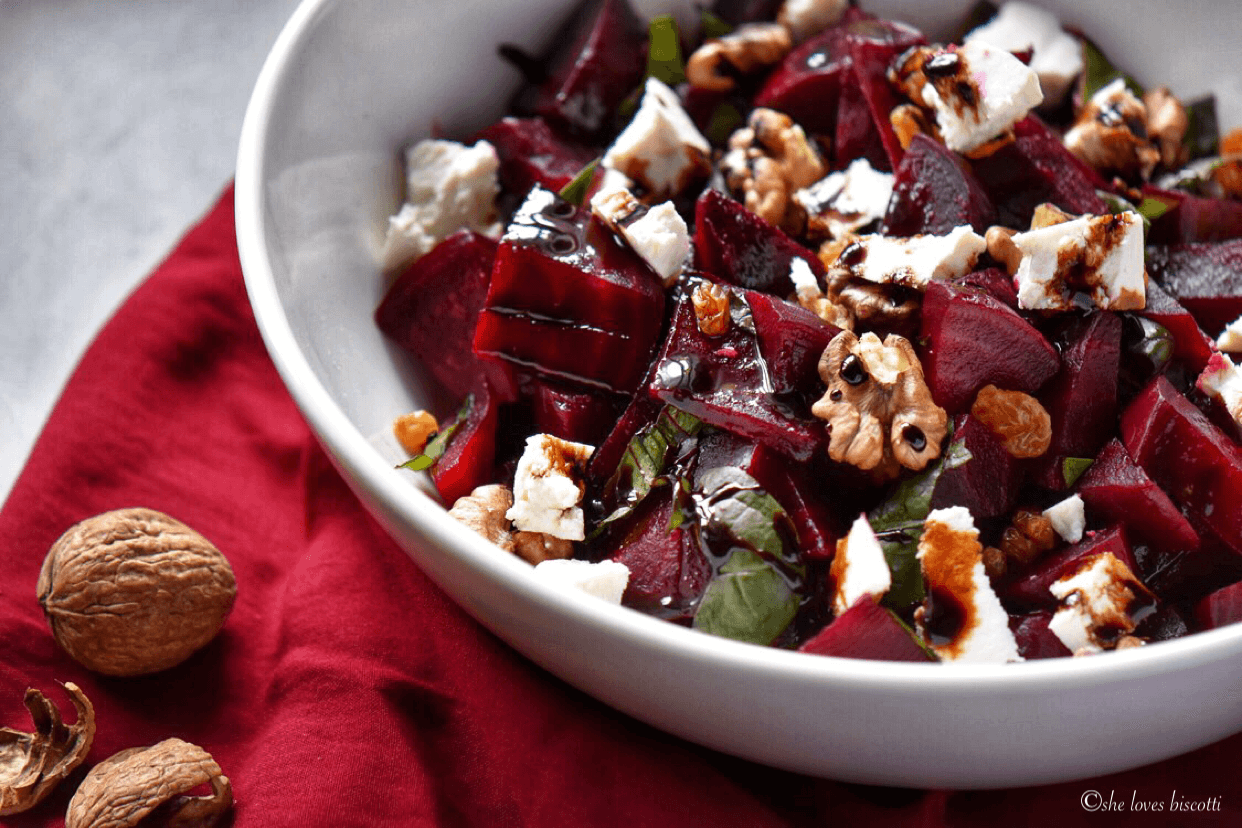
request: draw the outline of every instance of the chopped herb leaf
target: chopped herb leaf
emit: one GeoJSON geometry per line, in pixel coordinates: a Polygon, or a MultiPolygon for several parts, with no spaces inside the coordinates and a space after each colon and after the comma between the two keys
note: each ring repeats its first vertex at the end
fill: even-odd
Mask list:
{"type": "Polygon", "coordinates": [[[712,530],[721,530],[734,542],[744,545],[771,559],[782,562],[800,574],[804,569],[791,546],[785,539],[795,537],[791,521],[786,511],[775,498],[759,486],[755,479],[740,469],[732,467],[720,467],[709,470],[702,475],[701,510],[706,514],[712,530]]]}
{"type": "Polygon", "coordinates": [[[1214,156],[1219,153],[1220,129],[1216,109],[1215,96],[1209,95],[1184,104],[1189,123],[1184,143],[1188,150],[1190,159],[1195,159],[1214,156]]]}
{"type": "Polygon", "coordinates": [[[402,468],[417,472],[425,470],[429,468],[434,464],[435,460],[426,454],[418,454],[405,463],[399,465],[398,468],[402,468]]]}
{"type": "Polygon", "coordinates": [[[441,429],[427,444],[423,453],[415,456],[404,463],[400,464],[395,468],[403,468],[415,471],[422,471],[432,467],[437,460],[443,455],[453,435],[466,421],[474,403],[473,395],[467,395],[452,421],[441,429]]]}
{"type": "Polygon", "coordinates": [[[598,158],[588,163],[569,183],[564,186],[558,194],[560,198],[577,206],[581,206],[593,180],[600,159],[598,158]]]}
{"type": "Polygon", "coordinates": [[[1088,100],[1098,91],[1119,77],[1123,79],[1131,92],[1141,98],[1145,91],[1134,78],[1118,69],[1096,45],[1085,37],[1080,37],[1085,67],[1083,75],[1083,100],[1088,100]]]}
{"type": "Polygon", "coordinates": [[[702,35],[705,40],[709,40],[723,37],[734,31],[734,27],[723,19],[707,10],[702,10],[700,18],[702,35]]]}
{"type": "Polygon", "coordinates": [[[607,502],[616,504],[611,513],[598,524],[597,531],[628,514],[642,501],[668,470],[676,458],[690,448],[703,423],[696,417],[672,406],[665,406],[652,424],[645,427],[630,440],[617,468],[605,485],[604,496],[607,502]]]}
{"type": "Polygon", "coordinates": [[[1094,461],[1090,458],[1067,457],[1062,460],[1062,470],[1065,483],[1067,487],[1072,487],[1086,470],[1091,466],[1094,461]]]}
{"type": "Polygon", "coordinates": [[[710,634],[768,646],[786,629],[796,615],[799,599],[774,565],[752,550],[737,547],[704,592],[693,622],[693,627],[710,634]]]}
{"type": "Polygon", "coordinates": [[[744,122],[745,118],[736,105],[726,101],[716,106],[711,115],[704,131],[704,135],[712,145],[721,146],[726,144],[729,138],[744,122]]]}
{"type": "Polygon", "coordinates": [[[871,512],[868,520],[883,550],[892,574],[892,584],[882,603],[899,610],[923,600],[925,591],[920,564],[916,557],[918,543],[925,519],[931,510],[931,502],[937,481],[945,470],[955,468],[972,459],[961,438],[953,438],[938,461],[918,474],[899,483],[886,501],[871,512]]]}
{"type": "Polygon", "coordinates": [[[680,37],[675,21],[671,15],[661,15],[652,19],[649,25],[649,37],[647,67],[647,77],[654,77],[672,87],[686,80],[685,69],[681,51],[680,37]]]}

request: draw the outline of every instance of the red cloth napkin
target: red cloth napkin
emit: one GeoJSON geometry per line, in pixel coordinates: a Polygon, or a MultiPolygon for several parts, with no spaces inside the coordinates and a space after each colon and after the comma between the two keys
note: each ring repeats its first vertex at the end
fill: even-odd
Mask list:
{"type": "MultiPolygon", "coordinates": [[[[26,686],[41,687],[72,714],[59,681],[78,683],[95,704],[99,729],[87,766],[125,748],[177,736],[210,750],[234,784],[236,828],[290,826],[574,826],[805,826],[878,824],[904,826],[1094,825],[1103,820],[1133,825],[1242,825],[1242,735],[1136,772],[1048,787],[966,794],[878,788],[818,780],[762,767],[691,745],[616,713],[525,661],[469,618],[428,580],[370,518],[326,459],[279,380],[260,339],[245,295],[235,241],[231,189],[117,313],[82,359],[0,516],[0,724],[29,729],[21,699],[26,686]],[[53,641],[34,594],[38,572],[49,545],[72,523],[103,511],[130,506],[158,508],[198,529],[222,550],[235,568],[239,598],[221,636],[187,662],[162,674],[136,679],[102,678],[76,665],[53,641]],[[1093,790],[1117,802],[1164,802],[1165,812],[1114,819],[1084,808],[1093,790]],[[1170,813],[1173,800],[1204,801],[1216,797],[1220,811],[1170,813]]],[[[3,824],[18,827],[59,825],[84,766],[40,806],[3,824]]],[[[902,751],[901,733],[880,736],[902,751]]]]}

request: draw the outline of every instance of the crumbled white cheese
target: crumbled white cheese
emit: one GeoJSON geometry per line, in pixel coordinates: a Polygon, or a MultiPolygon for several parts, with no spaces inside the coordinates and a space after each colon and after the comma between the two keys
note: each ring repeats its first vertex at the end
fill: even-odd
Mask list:
{"type": "Polygon", "coordinates": [[[585,463],[593,451],[593,447],[544,434],[536,434],[527,439],[525,449],[517,465],[513,488],[514,504],[505,514],[518,531],[542,532],[555,537],[570,540],[583,540],[585,536],[585,522],[581,504],[584,488],[581,478],[585,463]]]}
{"type": "Polygon", "coordinates": [[[848,265],[854,276],[878,283],[892,283],[923,289],[931,281],[943,281],[971,272],[986,246],[985,240],[968,225],[962,225],[943,235],[924,234],[906,238],[892,237],[876,234],[860,236],[854,244],[862,246],[861,255],[853,254],[849,246],[842,253],[842,260],[858,263],[848,265]]]}
{"type": "Polygon", "coordinates": [[[467,228],[494,237],[499,237],[503,229],[498,220],[496,201],[500,188],[498,177],[499,159],[493,146],[484,140],[468,147],[452,140],[422,140],[406,150],[406,187],[405,202],[397,214],[390,217],[382,254],[384,270],[392,270],[418,259],[454,232],[467,228]]]}
{"type": "Polygon", "coordinates": [[[602,161],[604,167],[617,170],[644,188],[652,200],[660,201],[678,196],[695,178],[710,172],[711,146],[684,110],[676,93],[657,78],[652,77],[647,80],[639,108],[632,120],[607,150],[602,161]]]}
{"type": "Polygon", "coordinates": [[[832,173],[815,183],[795,193],[795,199],[814,217],[821,221],[833,238],[840,238],[884,217],[891,197],[895,179],[893,174],[875,170],[866,158],[857,158],[845,170],[832,173]]]}
{"type": "Polygon", "coordinates": [[[1088,216],[1016,234],[1011,239],[1023,256],[1015,273],[1019,306],[1025,309],[1068,310],[1076,308],[1075,294],[1080,291],[1098,308],[1112,310],[1136,310],[1145,307],[1146,282],[1142,219],[1136,212],[1126,211],[1116,215],[1088,216]]]}
{"type": "Polygon", "coordinates": [[[993,590],[982,561],[982,550],[971,514],[965,507],[956,506],[932,511],[926,518],[917,553],[932,601],[932,621],[929,629],[925,611],[915,616],[920,634],[941,659],[962,662],[998,663],[1022,660],[1015,637],[1009,627],[1009,616],[993,590]],[[941,611],[960,616],[961,624],[947,640],[939,636],[935,618],[941,611]],[[960,607],[960,613],[942,606],[938,611],[934,602],[937,594],[960,607]]]}
{"type": "Polygon", "coordinates": [[[934,113],[938,129],[947,148],[959,152],[968,152],[1003,134],[1043,100],[1038,75],[1008,51],[977,40],[964,43],[957,52],[974,87],[973,102],[956,95],[947,101],[932,82],[922,87],[923,103],[934,113]]]}
{"type": "Polygon", "coordinates": [[[1220,351],[1230,353],[1242,353],[1242,317],[1240,317],[1228,325],[1217,338],[1216,345],[1220,351]]]}
{"type": "Polygon", "coordinates": [[[1083,71],[1084,65],[1079,41],[1063,29],[1055,14],[1029,3],[1012,0],[1003,4],[996,15],[989,21],[966,35],[965,42],[977,40],[1011,52],[1031,51],[1030,67],[1038,76],[1044,99],[1042,106],[1055,107],[1063,100],[1075,78],[1083,71]]]}
{"type": "Polygon", "coordinates": [[[1042,511],[1043,516],[1049,519],[1054,529],[1061,538],[1070,543],[1077,543],[1082,539],[1085,528],[1085,503],[1077,493],[1042,511]]]}
{"type": "Polygon", "coordinates": [[[830,572],[835,580],[835,591],[833,597],[833,610],[840,616],[864,595],[870,595],[878,600],[890,589],[892,582],[891,572],[883,551],[865,515],[860,515],[855,521],[846,537],[838,541],[830,572]]]}
{"type": "Polygon", "coordinates": [[[791,259],[789,275],[796,291],[800,294],[805,291],[812,291],[822,294],[818,279],[805,259],[795,257],[791,259]]]}
{"type": "Polygon", "coordinates": [[[778,21],[787,27],[796,42],[804,41],[813,35],[840,21],[849,4],[848,0],[785,0],[778,14],[778,21]]]}
{"type": "Polygon", "coordinates": [[[552,581],[580,589],[585,592],[615,604],[620,604],[630,576],[630,570],[626,565],[618,561],[606,560],[595,563],[574,559],[552,559],[541,562],[534,567],[535,574],[552,581]]]}
{"type": "Polygon", "coordinates": [[[626,188],[601,192],[591,199],[592,212],[617,233],[660,277],[665,286],[671,285],[682,271],[692,245],[687,225],[670,200],[649,208],[645,207],[626,188]]]}
{"type": "Polygon", "coordinates": [[[1196,383],[1199,389],[1219,403],[1231,417],[1242,435],[1242,367],[1237,366],[1226,354],[1213,354],[1204,370],[1198,378],[1196,383]]]}
{"type": "Polygon", "coordinates": [[[1104,649],[1098,633],[1106,630],[1110,643],[1114,643],[1120,635],[1132,632],[1137,624],[1131,612],[1138,599],[1147,599],[1150,607],[1151,597],[1126,564],[1111,553],[1105,552],[1089,558],[1073,572],[1050,585],[1049,590],[1062,604],[1050,621],[1049,628],[1073,654],[1099,652],[1104,649]]]}

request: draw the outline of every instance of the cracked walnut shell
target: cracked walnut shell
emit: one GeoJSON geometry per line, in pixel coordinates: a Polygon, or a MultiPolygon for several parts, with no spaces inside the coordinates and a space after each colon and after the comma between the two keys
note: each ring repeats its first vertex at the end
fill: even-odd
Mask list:
{"type": "Polygon", "coordinates": [[[129,828],[138,824],[159,808],[168,825],[206,827],[214,824],[231,807],[233,800],[231,784],[211,755],[199,746],[171,737],[151,747],[125,749],[95,766],[82,782],[69,804],[65,822],[66,828],[129,828]],[[202,795],[193,795],[194,789],[209,785],[210,791],[202,795]]]}
{"type": "Polygon", "coordinates": [[[96,730],[93,706],[78,686],[69,682],[63,685],[77,713],[76,722],[70,726],[64,723],[56,706],[41,692],[34,688],[27,688],[24,702],[36,729],[32,732],[24,732],[5,727],[0,729],[0,817],[29,810],[47,797],[57,784],[81,764],[92,744],[96,730]]]}
{"type": "Polygon", "coordinates": [[[39,577],[37,594],[56,640],[76,661],[94,672],[117,676],[143,675],[174,667],[213,639],[222,627],[235,599],[236,586],[232,568],[219,550],[198,532],[163,513],[142,507],[108,512],[80,522],[65,532],[49,550],[39,577]]]}

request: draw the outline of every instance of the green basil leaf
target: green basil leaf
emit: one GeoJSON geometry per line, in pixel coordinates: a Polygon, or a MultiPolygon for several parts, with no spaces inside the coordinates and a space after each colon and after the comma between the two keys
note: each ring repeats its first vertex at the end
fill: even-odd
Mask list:
{"type": "Polygon", "coordinates": [[[736,545],[745,546],[772,560],[778,561],[800,576],[805,573],[805,566],[798,557],[792,540],[796,535],[792,522],[783,506],[747,473],[736,467],[717,467],[704,472],[701,477],[700,510],[714,531],[725,535],[736,545]]]}
{"type": "Polygon", "coordinates": [[[1094,461],[1090,458],[1069,457],[1065,457],[1062,462],[1062,473],[1067,487],[1072,487],[1086,470],[1091,466],[1094,461]]]}
{"type": "Polygon", "coordinates": [[[868,516],[868,520],[880,543],[892,574],[892,584],[882,603],[894,608],[902,609],[922,600],[925,594],[921,567],[916,557],[918,540],[921,536],[924,522],[931,509],[930,505],[937,481],[945,470],[956,468],[972,459],[961,437],[954,436],[940,459],[918,474],[899,483],[886,501],[874,509],[868,516]]]}
{"type": "Polygon", "coordinates": [[[1085,68],[1083,76],[1084,88],[1083,93],[1084,101],[1088,100],[1102,88],[1120,77],[1132,93],[1141,98],[1144,93],[1142,86],[1131,76],[1119,70],[1103,52],[1092,41],[1080,37],[1085,68]]]}
{"type": "Polygon", "coordinates": [[[558,194],[560,198],[576,206],[581,206],[593,180],[600,158],[591,161],[577,173],[573,179],[562,188],[558,194]]]}
{"type": "Polygon", "coordinates": [[[703,134],[715,147],[725,145],[731,136],[745,121],[745,117],[737,107],[732,103],[725,101],[716,106],[712,112],[703,134]]]}
{"type": "Polygon", "coordinates": [[[693,628],[718,636],[769,646],[787,627],[796,615],[799,599],[773,564],[749,549],[737,548],[704,592],[693,622],[693,628]]]}
{"type": "Polygon", "coordinates": [[[1215,156],[1219,153],[1220,129],[1216,109],[1216,101],[1212,94],[1184,104],[1189,122],[1184,142],[1189,151],[1189,156],[1192,160],[1207,157],[1215,156]]]}
{"type": "Polygon", "coordinates": [[[643,428],[629,442],[616,469],[603,488],[605,503],[614,504],[613,511],[597,524],[596,533],[608,525],[630,513],[647,495],[678,455],[687,449],[703,426],[703,422],[693,415],[672,406],[665,406],[652,424],[643,428]]]}
{"type": "Polygon", "coordinates": [[[680,36],[674,18],[670,15],[661,15],[650,20],[648,34],[649,38],[646,73],[648,77],[655,77],[672,88],[686,80],[684,62],[681,51],[680,36]]]}
{"type": "Polygon", "coordinates": [[[705,41],[722,37],[727,35],[734,31],[734,27],[726,21],[711,12],[703,9],[700,14],[702,36],[705,41]]]}
{"type": "Polygon", "coordinates": [[[426,470],[434,464],[435,460],[431,457],[425,454],[419,454],[404,463],[399,465],[398,468],[402,468],[417,472],[426,470]]]}

